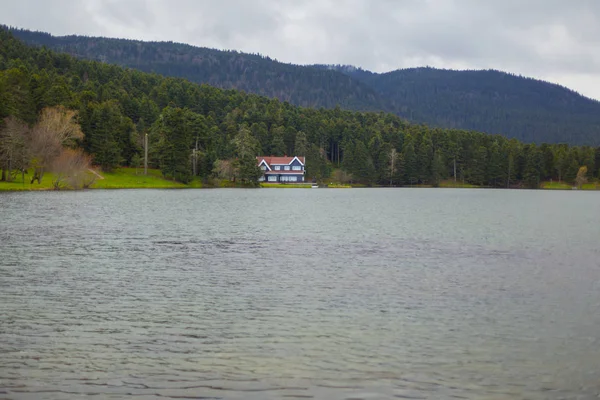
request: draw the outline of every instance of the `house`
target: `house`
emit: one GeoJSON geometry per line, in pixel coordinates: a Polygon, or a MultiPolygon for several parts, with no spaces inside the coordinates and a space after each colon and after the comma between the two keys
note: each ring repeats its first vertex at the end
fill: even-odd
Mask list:
{"type": "Polygon", "coordinates": [[[277,183],[300,183],[305,181],[305,157],[300,157],[296,156],[290,157],[286,156],[282,157],[266,156],[259,156],[257,159],[258,166],[263,170],[263,176],[258,180],[262,182],[277,183]]]}

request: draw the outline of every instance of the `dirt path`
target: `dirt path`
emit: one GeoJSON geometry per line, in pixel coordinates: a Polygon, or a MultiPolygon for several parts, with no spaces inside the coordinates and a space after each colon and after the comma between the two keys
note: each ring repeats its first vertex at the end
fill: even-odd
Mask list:
{"type": "Polygon", "coordinates": [[[106,179],[96,171],[90,168],[89,170],[88,168],[89,171],[95,175],[101,180],[106,179]]]}

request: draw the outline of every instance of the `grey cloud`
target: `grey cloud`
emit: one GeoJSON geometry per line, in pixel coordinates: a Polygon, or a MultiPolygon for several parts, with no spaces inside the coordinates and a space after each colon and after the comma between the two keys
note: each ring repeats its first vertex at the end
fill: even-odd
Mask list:
{"type": "Polygon", "coordinates": [[[427,64],[438,67],[457,68],[494,68],[546,79],[557,79],[590,96],[600,98],[600,36],[600,2],[596,0],[355,0],[301,0],[288,2],[279,0],[92,0],[80,1],[56,0],[48,1],[22,0],[3,5],[2,23],[59,34],[84,34],[134,38],[146,40],[172,40],[202,46],[231,49],[268,55],[283,61],[305,64],[320,63],[352,64],[380,72],[386,70],[427,64]]]}

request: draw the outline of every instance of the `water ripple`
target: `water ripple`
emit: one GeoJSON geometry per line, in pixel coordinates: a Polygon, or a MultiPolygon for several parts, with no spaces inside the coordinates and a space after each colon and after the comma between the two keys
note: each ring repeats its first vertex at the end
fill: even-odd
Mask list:
{"type": "Polygon", "coordinates": [[[546,201],[541,203],[536,192],[391,190],[321,191],[221,191],[120,191],[69,193],[0,194],[0,395],[10,399],[105,397],[236,399],[414,399],[435,398],[478,399],[592,399],[600,394],[599,334],[600,330],[600,300],[596,243],[599,225],[586,223],[591,219],[600,220],[600,212],[590,196],[544,193],[546,201]],[[574,212],[561,218],[563,206],[574,212]]]}

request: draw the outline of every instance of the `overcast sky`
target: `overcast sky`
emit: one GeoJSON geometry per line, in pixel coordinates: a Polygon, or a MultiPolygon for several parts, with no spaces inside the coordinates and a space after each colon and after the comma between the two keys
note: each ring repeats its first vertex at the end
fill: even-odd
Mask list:
{"type": "Polygon", "coordinates": [[[498,69],[559,83],[592,98],[600,99],[600,0],[33,0],[1,1],[0,23],[59,35],[72,34],[181,42],[202,46],[263,54],[284,62],[303,64],[321,63],[354,65],[378,72],[425,65],[456,69],[498,69]]]}

